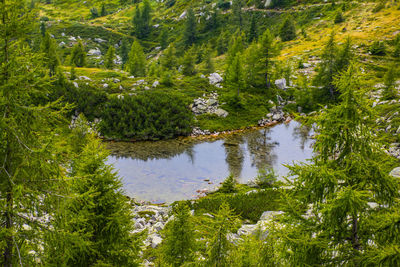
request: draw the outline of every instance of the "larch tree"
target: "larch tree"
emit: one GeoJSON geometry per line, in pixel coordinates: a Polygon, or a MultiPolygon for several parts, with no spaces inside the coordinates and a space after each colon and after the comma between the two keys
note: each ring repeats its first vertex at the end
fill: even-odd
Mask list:
{"type": "Polygon", "coordinates": [[[61,64],[60,63],[57,53],[56,45],[55,41],[51,37],[49,33],[45,33],[45,35],[42,40],[41,45],[41,52],[44,53],[45,57],[45,61],[47,66],[48,67],[50,76],[51,76],[55,75],[57,67],[61,64]]]}
{"type": "Polygon", "coordinates": [[[195,257],[196,244],[194,224],[190,215],[190,211],[188,206],[183,204],[179,204],[173,207],[173,211],[174,219],[172,220],[166,225],[164,241],[161,246],[162,258],[164,262],[172,266],[177,267],[181,266],[186,263],[194,261],[195,257]]]}
{"type": "Polygon", "coordinates": [[[186,51],[183,57],[182,64],[182,73],[187,76],[191,76],[195,74],[195,61],[196,59],[194,51],[194,47],[192,47],[186,51]]]}
{"type": "Polygon", "coordinates": [[[261,52],[260,51],[261,56],[265,69],[265,83],[267,88],[270,88],[270,79],[269,77],[270,71],[272,64],[272,58],[273,58],[279,54],[279,50],[277,46],[274,42],[274,37],[268,29],[267,29],[260,38],[259,43],[260,48],[261,52]]]}
{"type": "Polygon", "coordinates": [[[107,69],[113,69],[114,67],[115,52],[115,48],[111,45],[110,45],[105,56],[104,64],[107,69]]]}
{"type": "Polygon", "coordinates": [[[293,18],[290,16],[288,16],[285,20],[280,29],[279,36],[280,34],[281,39],[283,42],[290,41],[296,38],[296,29],[293,18]]]}
{"type": "Polygon", "coordinates": [[[225,74],[226,80],[226,84],[231,87],[231,88],[236,89],[237,95],[238,98],[240,93],[240,92],[244,87],[245,82],[244,75],[242,60],[242,54],[239,52],[238,54],[237,52],[233,60],[228,67],[225,74]]]}
{"type": "Polygon", "coordinates": [[[243,4],[242,0],[233,0],[232,3],[232,17],[234,24],[238,26],[240,29],[243,25],[243,14],[242,10],[243,4]]]}
{"type": "Polygon", "coordinates": [[[194,44],[196,40],[197,36],[197,24],[195,16],[193,9],[189,8],[187,12],[186,18],[185,27],[183,34],[183,36],[184,44],[188,47],[194,44]]]}
{"type": "Polygon", "coordinates": [[[288,203],[281,221],[283,225],[278,238],[278,245],[282,248],[280,256],[290,266],[316,265],[339,265],[360,266],[369,250],[376,251],[376,244],[380,241],[377,233],[379,229],[378,224],[370,223],[376,219],[377,214],[385,214],[386,218],[391,217],[399,195],[399,182],[388,174],[391,168],[389,156],[382,150],[382,146],[377,140],[371,127],[374,117],[365,93],[360,87],[360,78],[357,65],[351,64],[339,79],[335,79],[335,84],[340,92],[339,104],[323,111],[315,121],[318,133],[314,147],[315,154],[311,163],[291,166],[289,168],[294,181],[289,183],[294,187],[286,198],[288,203]]]}
{"type": "Polygon", "coordinates": [[[86,54],[85,49],[81,41],[79,41],[73,48],[71,54],[71,65],[73,65],[77,67],[84,67],[86,64],[86,54]]]}
{"type": "Polygon", "coordinates": [[[50,103],[46,100],[51,88],[41,54],[34,54],[27,45],[26,41],[34,26],[34,12],[27,9],[25,0],[1,0],[0,6],[0,74],[0,149],[0,265],[7,267],[22,265],[31,266],[37,264],[36,260],[42,249],[39,240],[43,233],[49,229],[49,219],[58,199],[62,194],[63,170],[60,166],[61,161],[59,142],[63,135],[63,108],[58,102],[50,103]]]}
{"type": "Polygon", "coordinates": [[[129,73],[134,76],[139,77],[144,77],[146,74],[146,58],[142,47],[138,41],[139,40],[135,40],[132,45],[129,54],[129,58],[126,64],[126,68],[129,73]]]}

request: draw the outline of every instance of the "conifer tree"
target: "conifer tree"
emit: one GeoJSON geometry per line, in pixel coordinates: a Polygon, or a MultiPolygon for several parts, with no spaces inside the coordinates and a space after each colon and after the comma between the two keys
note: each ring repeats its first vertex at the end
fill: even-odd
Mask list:
{"type": "Polygon", "coordinates": [[[187,12],[187,16],[185,24],[185,27],[183,35],[184,44],[188,47],[194,44],[196,40],[197,37],[195,36],[197,35],[196,30],[197,24],[193,9],[189,8],[187,12]]]}
{"type": "Polygon", "coordinates": [[[227,70],[225,74],[226,78],[226,82],[231,88],[236,89],[237,95],[238,98],[241,90],[244,86],[244,75],[242,63],[242,54],[239,52],[238,54],[237,52],[232,62],[228,66],[227,70]]]}
{"type": "Polygon", "coordinates": [[[75,80],[76,78],[76,71],[74,66],[71,66],[70,75],[70,80],[75,80]]]}
{"type": "Polygon", "coordinates": [[[101,11],[100,16],[106,16],[107,14],[106,7],[105,9],[105,4],[103,3],[101,7],[101,11]]]}
{"type": "Polygon", "coordinates": [[[127,62],[129,58],[129,48],[126,40],[125,39],[121,41],[123,42],[122,43],[120,49],[120,55],[122,63],[121,69],[125,69],[125,65],[127,62]]]}
{"type": "Polygon", "coordinates": [[[177,63],[176,60],[176,52],[174,44],[170,44],[167,49],[165,49],[161,57],[161,64],[163,68],[167,70],[171,70],[175,68],[177,63]]]}
{"type": "Polygon", "coordinates": [[[242,9],[243,5],[242,0],[233,0],[232,3],[232,16],[234,24],[235,24],[240,28],[242,27],[243,23],[243,18],[242,9]]]}
{"type": "Polygon", "coordinates": [[[232,37],[230,41],[230,44],[228,49],[227,64],[230,65],[235,57],[237,53],[242,53],[244,49],[243,38],[244,37],[243,34],[237,31],[232,37]]]}
{"type": "Polygon", "coordinates": [[[111,45],[110,45],[105,56],[104,64],[107,69],[113,69],[114,67],[115,52],[115,48],[111,45]]]}
{"type": "Polygon", "coordinates": [[[142,33],[141,34],[143,39],[149,35],[151,28],[151,8],[149,0],[144,0],[143,2],[143,6],[141,12],[142,29],[142,33]]]}
{"type": "Polygon", "coordinates": [[[187,76],[191,76],[195,74],[195,60],[196,60],[194,51],[194,47],[192,47],[186,51],[183,58],[182,67],[182,73],[187,76]]]}
{"type": "Polygon", "coordinates": [[[397,94],[396,93],[395,82],[397,77],[396,68],[396,67],[393,63],[388,69],[384,76],[384,86],[383,95],[384,99],[391,99],[395,98],[397,94]]]}
{"type": "Polygon", "coordinates": [[[394,177],[389,176],[390,164],[388,164],[388,155],[381,149],[382,145],[377,141],[370,126],[374,119],[370,105],[365,97],[365,92],[359,91],[360,85],[360,79],[356,65],[352,64],[344,74],[335,82],[340,93],[340,104],[324,111],[315,122],[318,128],[318,134],[314,148],[316,153],[311,164],[296,165],[290,168],[292,177],[297,177],[292,184],[294,188],[287,197],[288,205],[283,219],[284,225],[277,240],[283,240],[281,255],[287,265],[295,266],[310,265],[339,265],[359,266],[363,260],[365,252],[376,248],[376,244],[379,240],[377,234],[379,227],[374,229],[370,222],[375,220],[377,214],[391,216],[393,206],[399,194],[399,184],[394,177]],[[287,253],[294,250],[297,253],[287,253]]]}
{"type": "Polygon", "coordinates": [[[141,34],[143,25],[143,22],[141,17],[141,13],[139,5],[137,5],[135,9],[135,10],[132,22],[134,27],[134,28],[137,38],[141,38],[141,34]]]}
{"type": "Polygon", "coordinates": [[[131,49],[129,53],[129,58],[127,62],[126,67],[127,71],[132,75],[138,77],[144,77],[146,74],[146,58],[142,47],[138,41],[139,40],[135,40],[132,45],[131,49]]]}
{"type": "Polygon", "coordinates": [[[260,38],[260,41],[261,57],[264,64],[265,70],[265,83],[267,88],[271,87],[270,86],[269,76],[271,65],[272,58],[278,55],[279,51],[275,43],[274,42],[274,38],[272,34],[270,33],[269,29],[267,29],[260,38]]]}
{"type": "Polygon", "coordinates": [[[400,34],[398,34],[395,40],[395,49],[393,55],[394,57],[399,58],[400,56],[400,34]]]}
{"type": "Polygon", "coordinates": [[[51,38],[49,33],[45,33],[45,35],[41,43],[41,50],[43,54],[44,52],[45,58],[46,59],[44,59],[49,70],[50,76],[52,76],[56,73],[56,69],[59,65],[60,64],[59,59],[57,53],[55,41],[51,38]]]}
{"type": "Polygon", "coordinates": [[[46,30],[46,26],[45,22],[42,21],[40,24],[40,32],[43,38],[44,37],[45,37],[46,30]]]}
{"type": "Polygon", "coordinates": [[[71,65],[73,65],[77,67],[84,67],[86,64],[86,55],[84,47],[81,41],[79,41],[73,48],[71,54],[71,65]]]}
{"type": "Polygon", "coordinates": [[[192,220],[190,216],[190,211],[188,206],[184,204],[179,204],[173,207],[173,211],[174,219],[169,222],[166,226],[164,241],[161,247],[163,261],[168,264],[175,267],[183,266],[186,263],[194,261],[194,254],[196,246],[195,234],[194,227],[192,220]]]}
{"type": "Polygon", "coordinates": [[[257,40],[258,36],[257,22],[254,14],[251,19],[251,21],[248,35],[248,39],[249,43],[254,42],[252,41],[257,40]]]}
{"type": "Polygon", "coordinates": [[[259,43],[253,42],[244,52],[244,67],[246,75],[245,74],[246,85],[256,88],[261,88],[265,87],[266,82],[264,81],[269,77],[265,75],[266,71],[266,65],[264,60],[259,60],[263,58],[261,46],[259,43]]]}
{"type": "Polygon", "coordinates": [[[210,47],[206,47],[208,48],[204,49],[202,59],[203,57],[204,68],[203,70],[205,74],[213,73],[215,70],[214,64],[212,58],[212,51],[210,47]]]}
{"type": "Polygon", "coordinates": [[[139,239],[132,234],[133,229],[133,219],[127,198],[122,194],[122,183],[111,166],[105,164],[109,153],[96,137],[94,132],[86,126],[86,121],[81,115],[77,120],[76,127],[73,131],[73,151],[76,155],[71,165],[69,189],[74,193],[74,197],[64,201],[64,210],[57,223],[61,225],[65,240],[52,240],[57,246],[48,248],[50,254],[48,260],[50,264],[58,265],[63,264],[70,266],[138,266],[137,262],[138,244],[139,239]]]}
{"type": "Polygon", "coordinates": [[[207,257],[206,261],[208,266],[216,266],[220,267],[225,266],[229,266],[229,254],[228,254],[233,245],[227,238],[227,234],[231,232],[238,225],[238,220],[231,210],[228,204],[224,202],[221,205],[217,214],[213,214],[214,218],[209,220],[209,221],[205,226],[209,234],[207,239],[208,243],[207,250],[207,257]]]}
{"type": "Polygon", "coordinates": [[[293,18],[290,16],[288,16],[285,20],[280,29],[279,35],[280,35],[282,41],[284,42],[292,40],[296,38],[296,29],[293,18]]]}
{"type": "Polygon", "coordinates": [[[64,113],[63,108],[58,102],[50,103],[46,100],[48,94],[52,93],[40,53],[35,55],[26,44],[27,37],[33,32],[36,14],[26,8],[26,2],[21,0],[2,0],[0,4],[0,56],[2,64],[0,64],[0,110],[1,114],[0,123],[0,234],[0,265],[5,267],[18,266],[33,266],[38,264],[34,261],[40,252],[40,239],[44,232],[49,230],[45,218],[51,217],[57,201],[63,194],[63,170],[62,163],[65,163],[60,155],[62,150],[59,145],[60,139],[64,137],[62,127],[64,113]],[[33,250],[34,254],[28,254],[29,250],[33,250]]]}
{"type": "Polygon", "coordinates": [[[168,44],[168,31],[165,29],[164,28],[161,32],[160,37],[160,45],[162,49],[163,49],[167,48],[168,44]]]}

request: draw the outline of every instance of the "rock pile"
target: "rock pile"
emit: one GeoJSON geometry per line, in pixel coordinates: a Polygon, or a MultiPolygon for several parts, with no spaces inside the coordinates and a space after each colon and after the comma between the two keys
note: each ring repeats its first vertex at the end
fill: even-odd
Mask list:
{"type": "Polygon", "coordinates": [[[281,106],[275,106],[270,109],[270,114],[269,112],[266,116],[266,118],[262,118],[262,119],[258,121],[258,125],[261,126],[267,126],[276,124],[280,122],[287,121],[291,120],[290,119],[289,115],[284,112],[283,111],[281,106]]]}
{"type": "Polygon", "coordinates": [[[218,95],[216,92],[212,92],[207,98],[204,94],[202,98],[200,98],[194,99],[194,100],[193,104],[189,105],[192,111],[195,115],[208,114],[215,114],[220,117],[224,117],[228,116],[228,112],[220,108],[219,109],[218,95]]]}
{"type": "Polygon", "coordinates": [[[170,207],[162,207],[154,205],[139,205],[134,207],[133,212],[134,213],[135,227],[134,233],[138,233],[144,231],[148,231],[148,236],[144,243],[146,247],[150,246],[154,248],[160,245],[162,241],[162,238],[159,232],[164,229],[165,225],[173,216],[169,217],[170,207]]]}
{"type": "Polygon", "coordinates": [[[391,144],[390,144],[388,152],[391,156],[395,157],[400,160],[400,143],[393,143],[391,144]]]}

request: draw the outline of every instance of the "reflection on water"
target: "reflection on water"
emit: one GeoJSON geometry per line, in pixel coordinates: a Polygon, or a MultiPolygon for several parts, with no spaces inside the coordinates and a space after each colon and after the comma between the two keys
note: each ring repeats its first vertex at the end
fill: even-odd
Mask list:
{"type": "Polygon", "coordinates": [[[221,182],[231,173],[241,182],[246,182],[256,177],[258,170],[264,168],[273,168],[278,175],[283,176],[289,171],[281,164],[289,164],[295,161],[303,161],[312,157],[311,140],[309,139],[310,131],[293,120],[290,124],[281,124],[269,129],[251,130],[228,136],[222,139],[205,141],[188,139],[130,143],[120,142],[107,143],[107,147],[112,152],[108,163],[113,163],[123,180],[124,188],[128,195],[135,198],[155,202],[171,202],[177,200],[194,198],[198,189],[213,188],[221,182]],[[212,184],[208,184],[209,179],[212,184]]]}

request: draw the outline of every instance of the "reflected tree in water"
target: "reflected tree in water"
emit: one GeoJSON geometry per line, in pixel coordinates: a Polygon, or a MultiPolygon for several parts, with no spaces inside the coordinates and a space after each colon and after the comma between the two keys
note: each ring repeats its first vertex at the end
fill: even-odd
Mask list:
{"type": "Polygon", "coordinates": [[[247,147],[250,154],[251,164],[254,168],[254,165],[258,170],[265,169],[271,169],[277,160],[277,156],[274,152],[274,146],[275,148],[279,143],[271,141],[269,134],[270,133],[269,129],[262,129],[264,130],[250,132],[246,135],[247,147]]]}
{"type": "Polygon", "coordinates": [[[293,132],[293,137],[296,139],[294,140],[299,139],[300,141],[300,146],[301,150],[304,150],[305,146],[310,140],[311,128],[307,126],[299,124],[295,126],[293,132]]]}
{"type": "Polygon", "coordinates": [[[243,169],[244,153],[243,148],[240,146],[244,143],[244,139],[243,136],[239,135],[233,135],[226,138],[224,143],[223,143],[225,150],[226,157],[225,161],[227,162],[229,171],[235,178],[241,177],[242,167],[243,169]]]}

